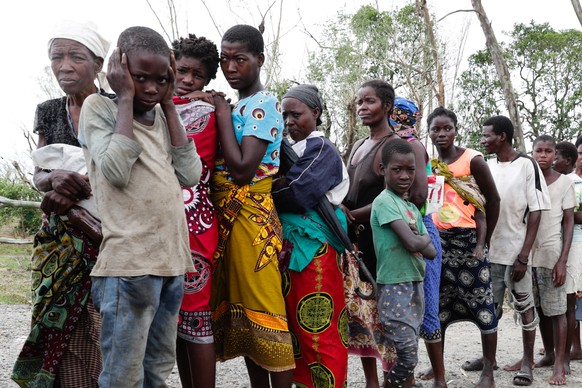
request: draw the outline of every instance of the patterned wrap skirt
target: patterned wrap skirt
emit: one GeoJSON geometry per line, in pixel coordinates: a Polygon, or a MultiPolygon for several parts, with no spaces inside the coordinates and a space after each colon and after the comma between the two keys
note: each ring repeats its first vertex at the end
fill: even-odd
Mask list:
{"type": "Polygon", "coordinates": [[[439,314],[442,330],[446,329],[451,323],[461,321],[469,321],[475,323],[479,328],[482,334],[489,334],[497,331],[497,320],[491,282],[491,270],[487,252],[481,260],[471,256],[477,242],[476,229],[470,228],[452,228],[439,230],[442,248],[442,269],[440,291],[440,310],[439,314]]]}
{"type": "Polygon", "coordinates": [[[211,195],[217,214],[219,230],[219,243],[215,255],[216,267],[213,279],[211,301],[214,338],[217,359],[222,361],[241,356],[247,356],[259,366],[271,372],[291,370],[295,367],[291,337],[288,327],[284,300],[282,290],[282,279],[278,264],[278,258],[282,245],[282,228],[270,193],[272,178],[264,178],[251,186],[237,186],[220,174],[215,173],[212,178],[211,195]]]}
{"type": "Polygon", "coordinates": [[[22,387],[53,387],[57,379],[61,387],[96,387],[98,378],[102,368],[99,341],[101,326],[100,318],[93,308],[90,297],[91,285],[90,273],[96,261],[98,249],[86,235],[72,227],[67,221],[53,215],[49,217],[45,216],[40,230],[35,236],[31,263],[32,281],[32,315],[31,330],[16,361],[11,378],[22,387]]]}
{"type": "Polygon", "coordinates": [[[307,266],[300,272],[288,269],[283,272],[283,291],[287,308],[289,327],[291,332],[296,366],[293,375],[293,381],[298,387],[339,388],[347,386],[348,340],[347,313],[344,296],[341,256],[330,244],[324,243],[307,266]]]}
{"type": "Polygon", "coordinates": [[[350,254],[346,254],[344,262],[344,289],[345,293],[348,317],[349,347],[349,353],[361,357],[372,357],[377,359],[381,362],[383,371],[387,372],[391,370],[396,361],[396,352],[394,346],[386,346],[383,344],[377,344],[375,339],[381,337],[382,329],[378,314],[376,298],[366,300],[359,297],[355,291],[358,286],[364,294],[370,294],[373,286],[369,283],[360,281],[358,265],[356,259],[350,254]]]}

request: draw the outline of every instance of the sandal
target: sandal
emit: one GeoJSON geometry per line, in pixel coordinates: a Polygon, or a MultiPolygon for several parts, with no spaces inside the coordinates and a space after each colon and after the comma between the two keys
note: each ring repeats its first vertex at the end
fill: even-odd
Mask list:
{"type": "Polygon", "coordinates": [[[528,373],[527,372],[519,371],[514,375],[513,380],[513,385],[520,386],[529,386],[532,384],[533,380],[533,374],[532,372],[528,373]]]}

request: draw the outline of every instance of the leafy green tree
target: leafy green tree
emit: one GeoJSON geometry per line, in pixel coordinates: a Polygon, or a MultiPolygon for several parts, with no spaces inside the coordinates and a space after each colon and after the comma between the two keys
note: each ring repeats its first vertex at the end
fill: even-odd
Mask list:
{"type": "Polygon", "coordinates": [[[468,59],[468,69],[461,74],[459,84],[461,91],[456,103],[453,108],[459,115],[459,140],[461,144],[474,149],[481,149],[480,143],[482,124],[487,118],[495,115],[499,115],[504,108],[504,97],[492,60],[491,56],[488,50],[481,50],[471,55],[468,59]]]}
{"type": "Polygon", "coordinates": [[[338,148],[346,157],[356,139],[365,136],[367,130],[357,123],[356,116],[355,96],[360,85],[366,80],[378,78],[391,83],[400,94],[413,99],[419,104],[435,95],[435,65],[430,59],[430,47],[423,44],[425,37],[424,31],[425,25],[415,6],[411,4],[394,11],[379,11],[371,6],[363,6],[353,15],[339,12],[335,18],[328,21],[319,43],[319,49],[310,54],[307,77],[309,81],[317,85],[321,91],[329,109],[332,128],[330,137],[338,146],[338,148]]]}
{"type": "MultiPolygon", "coordinates": [[[[524,124],[524,139],[530,143],[540,134],[548,134],[559,140],[571,140],[576,138],[582,129],[582,74],[579,70],[582,62],[582,32],[575,30],[555,31],[548,23],[541,24],[533,22],[526,24],[516,24],[509,36],[509,40],[504,46],[504,55],[510,70],[514,83],[520,115],[524,124]]],[[[463,123],[468,126],[462,134],[469,147],[480,136],[481,124],[485,118],[500,113],[504,105],[502,90],[495,76],[495,69],[488,51],[482,50],[470,56],[468,69],[462,73],[460,81],[457,109],[463,123]]]]}
{"type": "Polygon", "coordinates": [[[582,74],[579,69],[582,62],[582,32],[577,30],[555,31],[548,23],[538,24],[532,21],[529,25],[516,24],[511,35],[511,67],[515,69],[520,81],[520,96],[518,103],[524,120],[529,126],[524,135],[531,140],[542,134],[549,134],[560,140],[570,140],[576,137],[582,127],[582,74]]]}

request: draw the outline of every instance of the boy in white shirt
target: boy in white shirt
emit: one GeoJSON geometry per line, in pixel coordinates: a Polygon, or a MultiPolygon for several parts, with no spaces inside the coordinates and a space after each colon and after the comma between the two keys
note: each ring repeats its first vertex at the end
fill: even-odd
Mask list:
{"type": "Polygon", "coordinates": [[[538,233],[532,251],[531,258],[533,266],[533,289],[537,310],[540,317],[540,330],[544,344],[545,356],[535,364],[535,368],[553,365],[553,373],[549,381],[550,385],[562,385],[566,383],[565,359],[567,326],[566,319],[567,302],[566,291],[566,267],[572,239],[574,222],[573,209],[577,204],[574,189],[574,184],[571,179],[552,169],[556,151],[554,139],[548,135],[541,135],[533,142],[533,157],[538,162],[547,184],[552,206],[551,210],[542,213],[538,233]]]}

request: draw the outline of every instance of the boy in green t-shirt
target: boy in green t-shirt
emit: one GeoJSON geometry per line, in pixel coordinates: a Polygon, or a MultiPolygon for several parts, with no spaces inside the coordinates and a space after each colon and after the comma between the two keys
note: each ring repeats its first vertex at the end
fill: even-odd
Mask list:
{"type": "Polygon", "coordinates": [[[423,319],[424,306],[423,283],[425,268],[423,256],[430,259],[436,257],[436,251],[424,226],[421,215],[415,205],[407,201],[407,196],[415,175],[415,156],[409,143],[404,140],[397,139],[387,142],[383,149],[380,170],[385,178],[386,189],[377,196],[372,205],[371,222],[375,251],[378,259],[377,280],[379,287],[377,304],[382,330],[378,344],[392,345],[396,348],[397,360],[393,368],[385,374],[385,387],[411,387],[413,383],[413,373],[418,361],[418,332],[423,319]]]}

